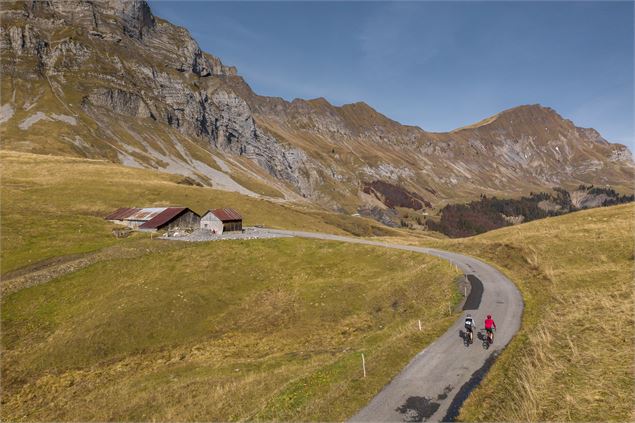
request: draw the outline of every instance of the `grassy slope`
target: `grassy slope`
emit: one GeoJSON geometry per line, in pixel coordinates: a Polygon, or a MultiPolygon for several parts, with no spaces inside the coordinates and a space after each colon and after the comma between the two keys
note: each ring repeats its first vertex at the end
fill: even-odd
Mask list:
{"type": "Polygon", "coordinates": [[[447,316],[447,302],[453,301],[455,272],[449,264],[430,257],[364,246],[296,239],[194,244],[170,244],[162,251],[149,253],[139,258],[104,261],[46,284],[20,291],[3,299],[2,320],[3,420],[237,420],[241,419],[330,420],[347,418],[366,402],[427,343],[443,332],[456,316],[447,316]],[[366,352],[369,378],[361,379],[360,352],[366,352]],[[417,319],[427,322],[423,332],[416,330],[417,319]]]}
{"type": "Polygon", "coordinates": [[[464,421],[531,421],[562,420],[575,421],[632,420],[634,391],[633,346],[635,339],[633,304],[634,234],[634,206],[630,204],[579,212],[503,229],[460,241],[444,241],[439,247],[462,251],[493,263],[517,283],[525,299],[525,311],[521,330],[465,404],[460,417],[464,421]]]}
{"type": "Polygon", "coordinates": [[[25,271],[65,257],[91,251],[108,251],[94,264],[43,284],[2,297],[2,420],[133,420],[344,419],[366,403],[413,355],[445,329],[455,317],[447,315],[447,304],[457,301],[453,281],[457,273],[444,262],[424,256],[369,247],[293,239],[187,244],[151,240],[142,235],[116,241],[102,216],[118,206],[135,205],[185,204],[200,212],[209,207],[232,206],[244,213],[246,225],[260,223],[275,227],[308,229],[335,233],[382,234],[384,230],[366,220],[284,205],[210,189],[177,184],[181,177],[119,166],[102,161],[2,152],[2,272],[25,271]],[[368,360],[369,378],[360,379],[360,354],[363,350],[368,360]],[[415,329],[417,319],[428,322],[422,333],[415,329]]]}
{"type": "Polygon", "coordinates": [[[182,177],[153,171],[129,168],[102,161],[38,155],[2,151],[0,155],[2,162],[2,201],[0,207],[2,231],[2,246],[1,257],[3,274],[39,261],[54,257],[93,251],[117,242],[110,233],[112,225],[102,217],[120,206],[185,205],[200,213],[210,208],[232,207],[243,213],[245,225],[264,224],[271,227],[291,229],[305,229],[342,234],[351,233],[361,235],[388,232],[372,221],[280,204],[213,189],[176,184],[182,177]]]}

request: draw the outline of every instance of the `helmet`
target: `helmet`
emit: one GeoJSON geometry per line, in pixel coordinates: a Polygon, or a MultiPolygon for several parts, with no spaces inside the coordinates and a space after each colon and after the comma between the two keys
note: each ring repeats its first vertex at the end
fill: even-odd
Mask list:
{"type": "Polygon", "coordinates": [[[491,315],[487,315],[487,319],[491,319],[491,315]]]}

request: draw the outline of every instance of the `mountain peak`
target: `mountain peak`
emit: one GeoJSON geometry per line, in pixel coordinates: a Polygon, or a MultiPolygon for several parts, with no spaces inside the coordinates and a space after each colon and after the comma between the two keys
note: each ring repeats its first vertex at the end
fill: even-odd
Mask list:
{"type": "Polygon", "coordinates": [[[359,102],[347,103],[342,105],[341,107],[343,108],[347,108],[347,107],[351,108],[364,109],[371,110],[375,111],[376,110],[363,101],[357,101],[359,102]]]}
{"type": "Polygon", "coordinates": [[[560,115],[552,108],[538,104],[529,104],[525,105],[522,105],[510,108],[496,114],[500,116],[509,115],[530,115],[534,116],[545,115],[554,115],[562,119],[560,115]]]}
{"type": "Polygon", "coordinates": [[[450,132],[456,132],[471,129],[483,128],[494,124],[507,125],[515,122],[518,124],[524,123],[533,125],[539,123],[543,124],[554,123],[566,123],[573,125],[572,121],[562,118],[554,109],[538,104],[528,104],[514,107],[504,110],[496,114],[485,118],[475,123],[464,126],[456,129],[450,132]]]}
{"type": "Polygon", "coordinates": [[[309,103],[314,106],[323,107],[333,107],[333,106],[326,98],[322,97],[317,97],[317,98],[306,100],[309,103]]]}
{"type": "Polygon", "coordinates": [[[497,121],[503,125],[509,125],[514,124],[521,127],[532,127],[539,128],[556,127],[572,129],[577,128],[571,120],[564,118],[552,108],[536,104],[523,105],[502,111],[497,116],[497,121]]]}

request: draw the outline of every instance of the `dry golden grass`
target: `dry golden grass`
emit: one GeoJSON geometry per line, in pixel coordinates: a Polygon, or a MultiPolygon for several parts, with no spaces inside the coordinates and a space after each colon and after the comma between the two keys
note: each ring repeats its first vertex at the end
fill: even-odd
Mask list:
{"type": "Polygon", "coordinates": [[[237,173],[232,173],[231,175],[232,179],[242,186],[258,194],[263,195],[274,198],[284,198],[284,195],[278,190],[272,186],[261,181],[256,179],[256,178],[237,173]]]}
{"type": "Polygon", "coordinates": [[[503,229],[472,238],[458,241],[444,241],[436,246],[462,251],[487,260],[498,267],[517,283],[525,299],[525,311],[521,330],[497,361],[481,384],[465,403],[459,419],[467,421],[624,421],[633,419],[635,330],[633,279],[634,261],[634,204],[578,212],[503,229]]]}

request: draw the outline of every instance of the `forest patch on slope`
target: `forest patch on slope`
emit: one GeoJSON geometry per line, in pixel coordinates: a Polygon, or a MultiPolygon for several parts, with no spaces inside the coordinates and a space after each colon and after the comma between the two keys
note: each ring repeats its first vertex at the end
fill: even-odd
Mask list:
{"type": "Polygon", "coordinates": [[[634,201],[635,196],[621,194],[609,187],[599,187],[580,185],[576,190],[570,191],[557,187],[551,193],[547,192],[533,193],[519,199],[504,199],[482,195],[478,201],[474,201],[464,204],[449,204],[440,210],[440,220],[427,219],[427,225],[428,229],[439,232],[453,238],[472,236],[492,230],[520,223],[564,214],[582,209],[615,205],[634,201]]]}

